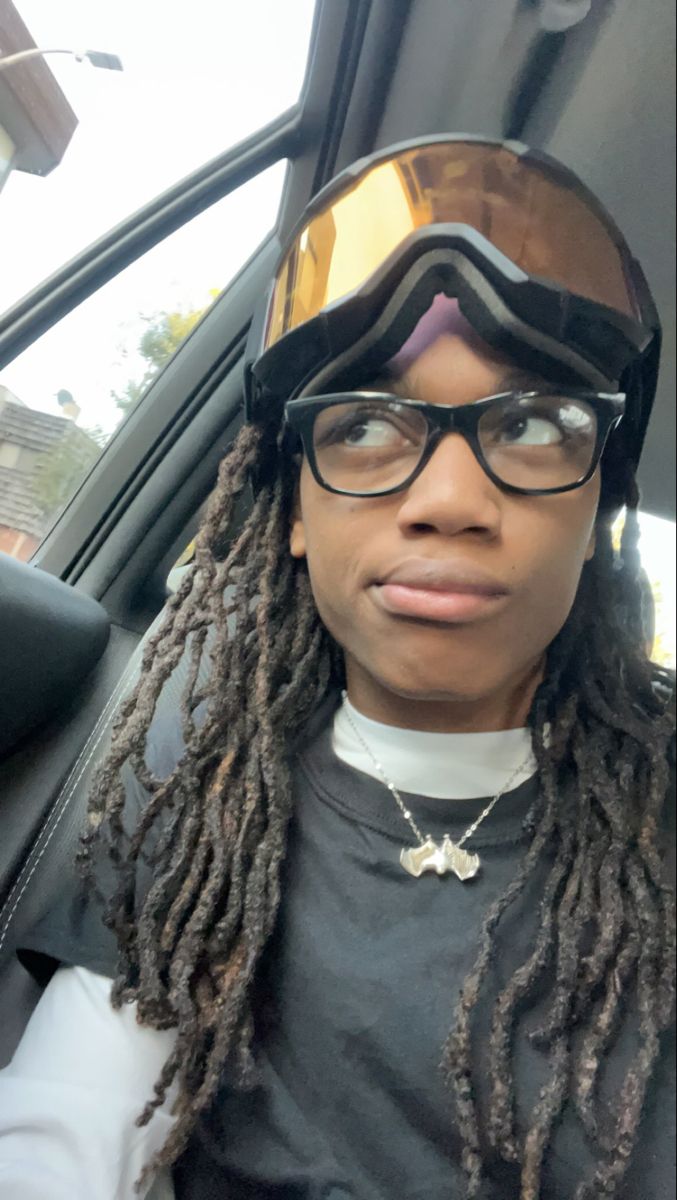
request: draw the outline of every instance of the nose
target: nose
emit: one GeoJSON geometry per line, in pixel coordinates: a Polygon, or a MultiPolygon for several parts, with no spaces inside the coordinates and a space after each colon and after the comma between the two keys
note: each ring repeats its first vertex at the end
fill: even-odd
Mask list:
{"type": "Polygon", "coordinates": [[[488,541],[500,533],[503,502],[503,493],[487,476],[464,437],[459,434],[446,434],[441,440],[422,472],[402,495],[403,499],[398,512],[398,523],[403,533],[427,528],[449,536],[470,531],[488,541]]]}

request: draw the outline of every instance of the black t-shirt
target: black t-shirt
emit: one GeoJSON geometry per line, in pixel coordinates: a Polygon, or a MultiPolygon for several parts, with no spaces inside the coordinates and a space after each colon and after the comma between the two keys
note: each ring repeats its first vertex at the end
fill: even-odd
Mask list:
{"type": "MultiPolygon", "coordinates": [[[[537,795],[535,779],[505,795],[471,842],[483,861],[480,875],[470,883],[427,873],[415,880],[399,866],[400,848],[413,841],[389,793],[379,782],[338,760],[332,749],[328,721],[296,758],[294,781],[296,805],[285,862],[280,917],[264,963],[262,983],[268,1003],[256,1047],[262,1081],[253,1092],[235,1092],[224,1077],[217,1101],[199,1126],[174,1171],[177,1200],[437,1200],[464,1196],[459,1140],[439,1066],[442,1046],[450,1029],[461,983],[475,959],[483,914],[515,876],[525,849],[524,820],[537,795]]],[[[650,1091],[636,1155],[622,1194],[623,1200],[666,1200],[674,1195],[674,1039],[667,1037],[650,1091]]],[[[93,902],[65,893],[62,904],[23,940],[31,954],[113,975],[116,951],[93,902]]],[[[494,997],[523,960],[534,938],[547,863],[504,918],[486,992],[494,997]]],[[[542,1195],[549,1200],[572,1200],[582,1168],[592,1166],[593,1156],[571,1105],[558,1125],[546,1163],[542,1195]]],[[[444,801],[405,796],[422,829],[459,836],[489,801],[444,801]]],[[[548,1076],[547,1061],[520,1030],[517,1038],[516,1069],[521,1129],[548,1076]]],[[[608,1059],[602,1095],[615,1095],[637,1042],[630,1022],[608,1059]]],[[[515,1200],[520,1178],[513,1167],[491,1160],[482,1200],[515,1200]]],[[[480,1006],[475,1032],[479,1105],[485,1107],[486,1052],[491,1010],[480,1006]]],[[[528,1017],[527,1027],[538,1025],[538,1011],[528,1017]]]]}

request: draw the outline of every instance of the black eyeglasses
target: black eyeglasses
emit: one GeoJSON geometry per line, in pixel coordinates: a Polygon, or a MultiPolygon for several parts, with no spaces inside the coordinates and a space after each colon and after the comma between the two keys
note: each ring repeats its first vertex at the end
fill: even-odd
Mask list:
{"type": "Polygon", "coordinates": [[[610,433],[619,423],[625,410],[625,395],[572,390],[564,392],[507,392],[461,406],[436,405],[383,393],[351,392],[288,401],[284,409],[288,426],[298,434],[316,482],[330,492],[361,497],[392,494],[407,488],[423,470],[444,435],[455,432],[463,436],[489,478],[504,491],[530,495],[545,495],[566,492],[582,486],[593,476],[610,433]]]}

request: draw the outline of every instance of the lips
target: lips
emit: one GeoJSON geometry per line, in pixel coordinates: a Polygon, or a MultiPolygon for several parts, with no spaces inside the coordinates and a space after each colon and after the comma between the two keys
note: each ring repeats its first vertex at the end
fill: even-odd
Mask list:
{"type": "Polygon", "coordinates": [[[449,623],[466,623],[489,616],[497,610],[510,594],[510,589],[501,581],[471,564],[460,562],[447,562],[419,558],[406,560],[393,568],[372,586],[372,592],[377,605],[392,615],[449,623]]]}

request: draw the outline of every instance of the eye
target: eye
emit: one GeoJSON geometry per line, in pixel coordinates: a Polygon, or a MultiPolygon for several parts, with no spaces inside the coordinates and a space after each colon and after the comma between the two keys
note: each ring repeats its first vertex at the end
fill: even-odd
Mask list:
{"type": "Polygon", "coordinates": [[[397,450],[410,447],[420,440],[420,432],[414,428],[410,428],[404,413],[399,418],[395,410],[372,409],[352,406],[347,410],[340,405],[325,411],[317,421],[315,427],[315,443],[317,448],[340,447],[356,449],[381,450],[397,450]]]}
{"type": "Polygon", "coordinates": [[[551,417],[518,412],[506,414],[496,434],[495,440],[500,444],[543,446],[560,444],[564,439],[563,431],[551,417]]]}
{"type": "Polygon", "coordinates": [[[401,444],[403,437],[401,432],[392,422],[380,417],[375,416],[352,420],[346,423],[347,427],[343,435],[343,440],[349,445],[373,448],[401,444]]]}
{"type": "Polygon", "coordinates": [[[518,451],[527,450],[531,453],[553,451],[570,456],[586,450],[593,444],[596,434],[596,417],[593,409],[580,398],[543,395],[520,397],[507,404],[501,404],[485,413],[480,426],[480,434],[487,448],[518,451]]]}

